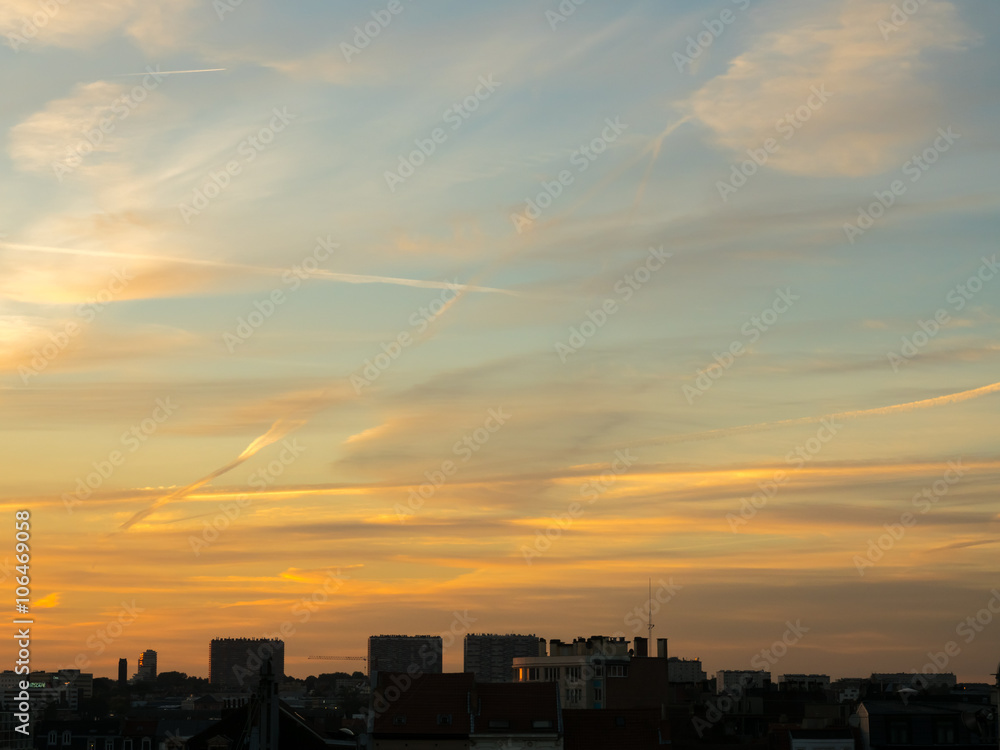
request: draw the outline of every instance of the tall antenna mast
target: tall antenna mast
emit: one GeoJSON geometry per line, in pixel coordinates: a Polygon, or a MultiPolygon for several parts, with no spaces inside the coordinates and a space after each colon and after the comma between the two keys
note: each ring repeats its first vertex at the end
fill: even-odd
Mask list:
{"type": "Polygon", "coordinates": [[[647,627],[648,631],[648,643],[652,644],[652,633],[654,626],[652,619],[652,613],[651,578],[648,581],[648,600],[647,604],[648,618],[648,623],[647,627]]]}

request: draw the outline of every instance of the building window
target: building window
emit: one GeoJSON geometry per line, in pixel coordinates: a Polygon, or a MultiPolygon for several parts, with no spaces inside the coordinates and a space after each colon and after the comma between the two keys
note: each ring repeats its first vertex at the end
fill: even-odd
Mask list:
{"type": "Polygon", "coordinates": [[[594,666],[594,676],[598,678],[603,677],[604,673],[604,666],[599,664],[594,666]]]}
{"type": "Polygon", "coordinates": [[[955,728],[953,723],[948,720],[941,720],[936,723],[936,744],[955,744],[955,728]]]}
{"type": "Polygon", "coordinates": [[[566,676],[568,680],[576,682],[581,680],[581,667],[577,666],[573,667],[566,667],[566,676]]]}
{"type": "Polygon", "coordinates": [[[603,701],[603,690],[600,688],[594,688],[594,701],[603,701]]]}
{"type": "Polygon", "coordinates": [[[890,722],[889,731],[889,740],[890,744],[910,744],[909,724],[904,720],[894,720],[890,722]]]}
{"type": "Polygon", "coordinates": [[[550,720],[533,720],[532,725],[532,729],[553,729],[553,722],[550,720]]]}
{"type": "Polygon", "coordinates": [[[507,719],[491,719],[488,723],[488,728],[491,730],[505,730],[509,729],[510,725],[510,721],[507,719]]]}
{"type": "Polygon", "coordinates": [[[72,735],[70,730],[64,730],[62,734],[62,745],[70,745],[72,742],[72,735]]]}
{"type": "Polygon", "coordinates": [[[392,717],[392,724],[396,726],[405,725],[406,723],[406,716],[402,714],[397,714],[392,717]]]}
{"type": "Polygon", "coordinates": [[[628,677],[628,666],[621,664],[614,664],[612,665],[608,665],[608,677],[628,677]]]}
{"type": "Polygon", "coordinates": [[[114,740],[109,738],[105,740],[105,750],[114,750],[114,740]]]}
{"type": "Polygon", "coordinates": [[[583,693],[582,688],[566,688],[566,699],[567,703],[578,703],[582,701],[583,697],[583,693]]]}
{"type": "Polygon", "coordinates": [[[56,730],[50,730],[48,736],[48,745],[57,745],[58,736],[56,730]]]}
{"type": "Polygon", "coordinates": [[[152,750],[151,743],[151,739],[145,736],[142,741],[142,750],[152,750]]]}
{"type": "Polygon", "coordinates": [[[126,738],[123,743],[123,750],[133,750],[133,743],[131,738],[126,738]]]}
{"type": "Polygon", "coordinates": [[[437,724],[443,726],[450,726],[452,723],[452,716],[449,714],[439,714],[437,717],[437,724]]]}
{"type": "Polygon", "coordinates": [[[558,667],[545,667],[543,670],[543,680],[549,682],[558,681],[560,676],[560,671],[558,667]]]}

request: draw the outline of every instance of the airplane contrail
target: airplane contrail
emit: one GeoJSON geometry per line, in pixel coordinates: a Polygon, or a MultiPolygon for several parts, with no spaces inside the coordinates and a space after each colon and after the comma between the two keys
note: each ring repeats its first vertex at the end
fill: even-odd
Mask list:
{"type": "Polygon", "coordinates": [[[762,431],[782,427],[804,424],[818,423],[824,420],[849,419],[917,410],[951,404],[1000,392],[1000,381],[981,387],[926,399],[881,407],[790,419],[724,428],[701,432],[676,435],[631,442],[628,446],[668,444],[719,438],[742,433],[762,431]]]}
{"type": "MultiPolygon", "coordinates": [[[[269,267],[203,259],[105,251],[68,248],[0,242],[0,247],[9,248],[17,251],[97,257],[120,258],[234,269],[263,275],[280,276],[285,273],[287,269],[269,267]]],[[[434,289],[458,289],[464,292],[470,291],[520,296],[520,292],[478,285],[444,281],[415,279],[377,275],[327,271],[322,268],[312,272],[304,271],[307,277],[356,284],[384,284],[434,289]]]]}
{"type": "Polygon", "coordinates": [[[138,73],[134,73],[116,74],[116,77],[123,77],[153,75],[159,76],[166,75],[198,73],[224,71],[228,69],[224,68],[216,68],[214,69],[182,70],[170,71],[149,71],[149,70],[138,73]]]}
{"type": "Polygon", "coordinates": [[[306,419],[289,419],[282,417],[275,421],[267,431],[253,440],[236,459],[199,479],[169,494],[157,499],[148,507],[135,513],[126,521],[120,525],[119,530],[124,531],[172,501],[180,499],[203,486],[215,478],[227,473],[241,464],[264,448],[285,437],[306,423],[306,419]]]}

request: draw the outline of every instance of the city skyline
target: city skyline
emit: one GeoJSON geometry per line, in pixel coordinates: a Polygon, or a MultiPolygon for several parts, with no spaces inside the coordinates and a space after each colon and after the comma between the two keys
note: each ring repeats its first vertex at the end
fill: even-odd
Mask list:
{"type": "MultiPolygon", "coordinates": [[[[443,638],[445,671],[459,671],[465,633],[537,633],[542,637],[636,636],[668,637],[672,655],[701,659],[708,674],[775,657],[771,672],[850,676],[921,670],[940,661],[962,681],[991,682],[997,663],[1000,384],[999,133],[1000,6],[989,0],[732,0],[610,3],[562,0],[489,4],[376,0],[372,4],[9,0],[0,11],[1,80],[11,94],[0,119],[0,441],[6,468],[0,501],[11,532],[0,552],[0,581],[15,598],[15,512],[30,512],[31,666],[76,667],[114,678],[118,659],[156,650],[159,670],[203,674],[206,642],[221,636],[282,639],[290,676],[355,665],[308,662],[313,655],[364,656],[367,637],[380,633],[429,633],[443,638]]],[[[11,669],[19,648],[8,642],[0,654],[11,669]]]]}

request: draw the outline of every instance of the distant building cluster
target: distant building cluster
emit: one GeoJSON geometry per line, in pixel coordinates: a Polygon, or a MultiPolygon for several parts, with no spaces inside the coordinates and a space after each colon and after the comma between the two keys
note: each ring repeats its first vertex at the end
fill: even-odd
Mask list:
{"type": "MultiPolygon", "coordinates": [[[[209,644],[207,692],[179,695],[168,692],[184,674],[157,675],[157,651],[142,651],[135,677],[126,681],[127,659],[119,659],[117,681],[99,680],[78,670],[0,675],[0,748],[7,750],[236,750],[245,748],[307,750],[336,747],[375,750],[499,748],[545,750],[646,750],[747,745],[756,750],[903,750],[945,745],[951,750],[996,750],[1000,731],[1000,676],[996,685],[959,684],[952,673],[873,673],[868,677],[832,679],[823,674],[773,673],[762,669],[722,669],[709,678],[700,660],[669,656],[667,639],[594,635],[565,641],[532,635],[483,633],[465,635],[463,673],[443,672],[441,636],[373,635],[368,640],[368,677],[338,671],[295,681],[284,676],[285,643],[275,639],[215,638],[209,644]],[[15,732],[14,708],[23,704],[23,680],[29,682],[32,737],[15,732]],[[118,691],[113,713],[108,690],[118,691]]],[[[317,657],[334,660],[362,660],[354,657],[317,657]]]]}

